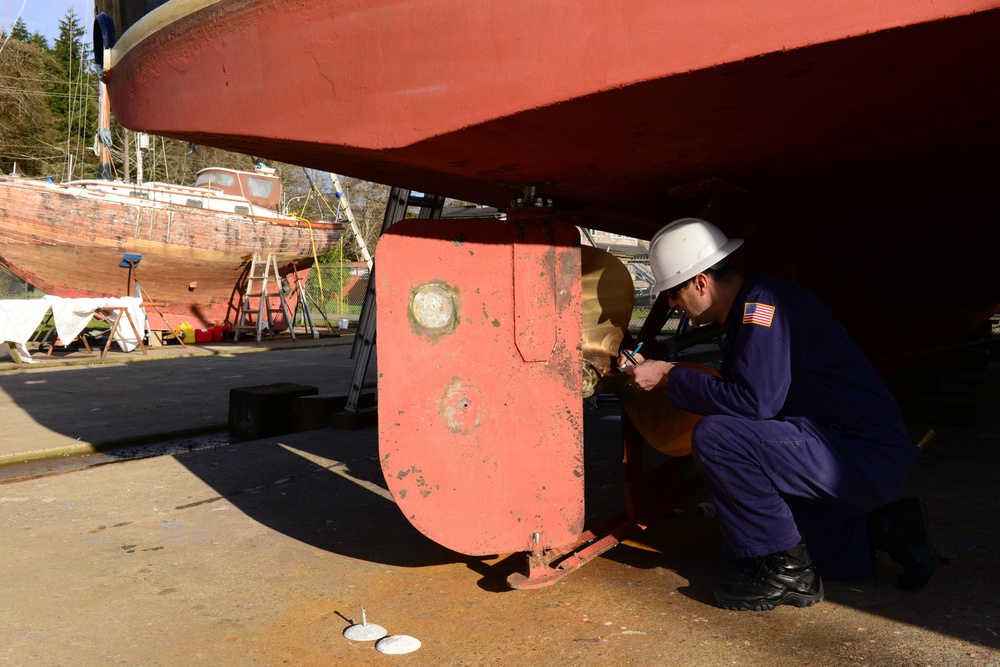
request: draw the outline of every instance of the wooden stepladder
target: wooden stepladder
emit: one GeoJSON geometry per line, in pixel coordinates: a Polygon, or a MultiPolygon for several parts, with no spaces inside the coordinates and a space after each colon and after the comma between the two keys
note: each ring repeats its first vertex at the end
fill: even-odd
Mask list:
{"type": "Polygon", "coordinates": [[[264,329],[268,331],[269,340],[274,340],[275,316],[280,313],[284,318],[292,339],[295,340],[293,321],[282,287],[282,282],[274,255],[269,253],[263,261],[260,253],[254,253],[248,273],[245,290],[242,296],[239,319],[234,331],[234,342],[238,341],[241,333],[255,331],[256,341],[260,343],[264,329]]]}

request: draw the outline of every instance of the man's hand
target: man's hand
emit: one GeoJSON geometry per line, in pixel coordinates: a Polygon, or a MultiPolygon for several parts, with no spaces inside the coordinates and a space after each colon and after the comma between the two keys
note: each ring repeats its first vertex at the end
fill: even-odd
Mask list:
{"type": "Polygon", "coordinates": [[[644,361],[644,357],[637,352],[629,352],[627,356],[623,351],[617,359],[618,368],[623,371],[626,367],[640,364],[644,361]]]}
{"type": "Polygon", "coordinates": [[[661,387],[666,386],[668,375],[674,366],[674,363],[656,360],[642,361],[634,366],[630,364],[622,371],[631,376],[636,384],[642,389],[647,391],[661,387]]]}

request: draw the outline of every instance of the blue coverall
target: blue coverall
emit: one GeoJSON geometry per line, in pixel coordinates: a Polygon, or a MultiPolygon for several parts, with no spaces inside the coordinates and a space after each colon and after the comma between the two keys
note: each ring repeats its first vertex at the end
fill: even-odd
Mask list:
{"type": "Polygon", "coordinates": [[[803,536],[820,575],[832,579],[873,579],[873,556],[868,544],[865,515],[889,501],[900,489],[919,450],[908,438],[898,405],[887,387],[844,329],[814,296],[798,284],[761,273],[745,280],[727,317],[720,378],[692,369],[673,367],[667,382],[668,401],[675,407],[705,416],[692,432],[693,457],[715,505],[722,526],[724,556],[734,564],[794,547],[803,536]]]}

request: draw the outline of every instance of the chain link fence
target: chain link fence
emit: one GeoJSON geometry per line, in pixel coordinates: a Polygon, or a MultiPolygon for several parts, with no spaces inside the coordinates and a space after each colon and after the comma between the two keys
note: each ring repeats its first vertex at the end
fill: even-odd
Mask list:
{"type": "MultiPolygon", "coordinates": [[[[637,334],[645,323],[651,309],[655,296],[650,294],[647,290],[636,290],[632,318],[629,325],[629,330],[633,335],[637,334]]],[[[681,325],[682,319],[682,313],[678,310],[674,310],[670,314],[661,331],[666,334],[673,334],[677,332],[681,325]]]]}
{"type": "Polygon", "coordinates": [[[12,274],[4,268],[0,266],[0,299],[29,299],[41,297],[43,294],[32,286],[12,274]]]}
{"type": "Polygon", "coordinates": [[[328,264],[314,266],[310,273],[305,288],[309,307],[315,321],[321,320],[323,315],[331,322],[347,319],[351,321],[356,321],[361,312],[370,276],[370,272],[364,263],[334,265],[328,264]]]}

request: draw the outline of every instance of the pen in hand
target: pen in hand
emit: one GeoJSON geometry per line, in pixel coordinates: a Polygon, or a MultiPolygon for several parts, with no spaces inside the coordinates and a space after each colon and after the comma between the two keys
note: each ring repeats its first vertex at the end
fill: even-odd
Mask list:
{"type": "MultiPolygon", "coordinates": [[[[633,355],[638,354],[644,343],[640,342],[633,351],[623,350],[623,353],[627,360],[632,362],[633,365],[638,365],[637,361],[633,355]]],[[[622,370],[627,367],[627,362],[621,365],[622,370]]]]}

